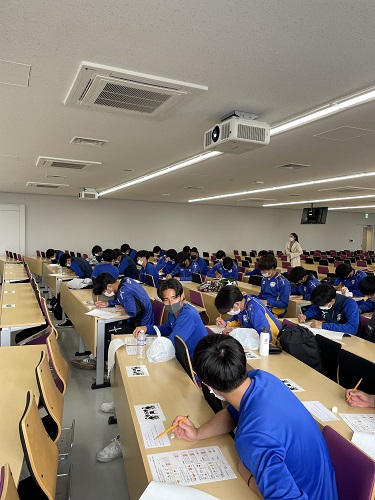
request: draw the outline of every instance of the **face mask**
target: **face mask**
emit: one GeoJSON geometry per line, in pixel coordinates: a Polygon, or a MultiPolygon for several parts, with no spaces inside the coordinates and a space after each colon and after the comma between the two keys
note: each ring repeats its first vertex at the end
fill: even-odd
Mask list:
{"type": "Polygon", "coordinates": [[[115,292],[111,291],[113,292],[110,292],[104,291],[103,294],[108,297],[111,297],[115,295],[115,292]]]}
{"type": "Polygon", "coordinates": [[[332,307],[332,305],[328,306],[319,306],[319,309],[324,310],[330,310],[332,307]]]}
{"type": "Polygon", "coordinates": [[[67,264],[66,264],[65,268],[66,266],[69,270],[71,267],[70,263],[69,265],[67,264]]]}
{"type": "Polygon", "coordinates": [[[266,272],[265,273],[261,273],[262,275],[262,277],[266,278],[270,277],[270,273],[266,272]]]}
{"type": "Polygon", "coordinates": [[[142,266],[143,262],[143,261],[139,259],[137,262],[138,265],[142,266]]]}
{"type": "Polygon", "coordinates": [[[233,308],[227,312],[227,314],[232,316],[235,315],[239,314],[240,312],[239,308],[238,310],[236,310],[233,308]]]}
{"type": "Polygon", "coordinates": [[[211,387],[210,389],[209,387],[209,392],[212,394],[218,399],[222,401],[226,401],[226,399],[225,398],[221,396],[216,394],[211,387]]]}
{"type": "Polygon", "coordinates": [[[175,315],[179,313],[183,306],[184,305],[180,303],[182,302],[178,302],[174,304],[165,305],[165,309],[166,309],[168,313],[171,313],[175,315]]]}
{"type": "Polygon", "coordinates": [[[198,259],[197,258],[197,255],[191,255],[191,259],[194,260],[198,259]]]}

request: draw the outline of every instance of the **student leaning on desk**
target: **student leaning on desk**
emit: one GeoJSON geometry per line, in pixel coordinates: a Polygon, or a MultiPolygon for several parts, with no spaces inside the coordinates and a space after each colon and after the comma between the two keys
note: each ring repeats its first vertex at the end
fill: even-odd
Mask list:
{"type": "Polygon", "coordinates": [[[176,437],[192,442],[199,441],[230,432],[236,428],[235,439],[235,446],[240,459],[238,470],[251,489],[264,498],[292,499],[337,500],[337,493],[335,475],[325,441],[316,422],[300,401],[281,381],[271,374],[261,370],[247,370],[245,353],[240,343],[230,336],[216,335],[209,335],[197,343],[192,363],[193,368],[202,382],[220,399],[225,399],[230,405],[216,414],[213,418],[198,428],[188,419],[178,415],[172,423],[179,425],[173,430],[176,437]]]}

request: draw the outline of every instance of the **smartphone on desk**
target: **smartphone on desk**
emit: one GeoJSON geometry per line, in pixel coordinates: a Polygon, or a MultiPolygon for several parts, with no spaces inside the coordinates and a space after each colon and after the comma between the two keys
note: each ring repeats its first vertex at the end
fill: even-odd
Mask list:
{"type": "Polygon", "coordinates": [[[273,344],[269,344],[269,354],[280,354],[282,351],[283,350],[279,347],[273,344]]]}

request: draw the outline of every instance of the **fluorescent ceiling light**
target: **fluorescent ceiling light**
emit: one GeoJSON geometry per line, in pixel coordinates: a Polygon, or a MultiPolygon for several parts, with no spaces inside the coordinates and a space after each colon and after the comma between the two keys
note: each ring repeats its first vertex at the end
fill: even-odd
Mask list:
{"type": "Polygon", "coordinates": [[[353,174],[345,176],[322,179],[318,180],[314,180],[292,184],[271,187],[254,190],[231,193],[202,198],[187,200],[190,202],[195,202],[208,201],[218,199],[234,197],[238,197],[251,194],[256,194],[286,189],[289,189],[314,185],[347,180],[360,178],[374,176],[375,172],[372,171],[370,172],[361,173],[357,174],[353,174]]]}
{"type": "Polygon", "coordinates": [[[339,100],[334,101],[322,107],[316,109],[308,113],[275,126],[271,127],[270,135],[272,136],[280,133],[300,126],[336,113],[371,100],[375,99],[375,88],[370,88],[360,93],[349,96],[339,100]]]}
{"type": "Polygon", "coordinates": [[[372,195],[353,196],[347,197],[339,197],[324,199],[310,200],[291,202],[280,203],[266,204],[262,206],[264,207],[285,206],[301,204],[326,203],[324,202],[340,201],[345,200],[362,199],[375,198],[375,194],[370,194],[372,195]]]}
{"type": "Polygon", "coordinates": [[[356,209],[371,208],[375,209],[375,205],[362,205],[358,206],[354,206],[338,207],[329,207],[328,210],[343,210],[356,209]]]}
{"type": "Polygon", "coordinates": [[[222,154],[222,152],[216,151],[210,151],[212,152],[203,153],[178,163],[164,168],[149,174],[139,177],[135,179],[102,191],[97,195],[101,196],[141,183],[148,181],[157,177],[165,175],[177,170],[187,167],[210,158],[222,154]]]}

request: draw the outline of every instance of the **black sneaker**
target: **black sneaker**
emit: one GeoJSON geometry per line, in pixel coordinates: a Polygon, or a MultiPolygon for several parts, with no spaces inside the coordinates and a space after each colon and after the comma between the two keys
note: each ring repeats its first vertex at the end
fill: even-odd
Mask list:
{"type": "Polygon", "coordinates": [[[72,322],[68,319],[65,320],[61,322],[56,325],[58,327],[64,328],[68,328],[73,327],[73,326],[72,322]]]}

